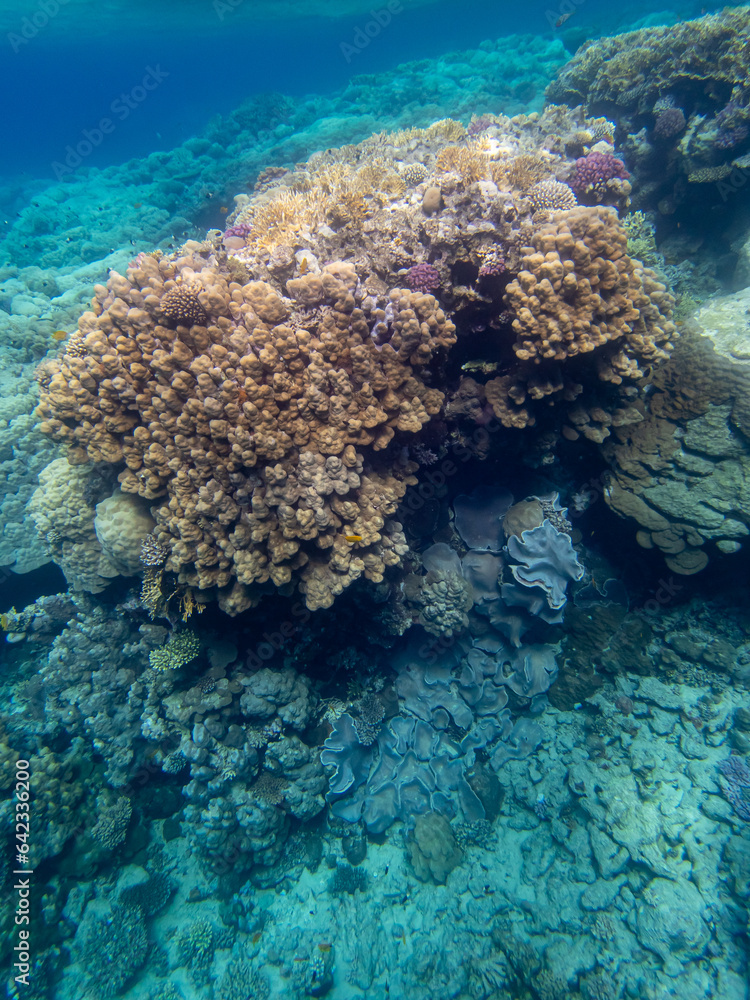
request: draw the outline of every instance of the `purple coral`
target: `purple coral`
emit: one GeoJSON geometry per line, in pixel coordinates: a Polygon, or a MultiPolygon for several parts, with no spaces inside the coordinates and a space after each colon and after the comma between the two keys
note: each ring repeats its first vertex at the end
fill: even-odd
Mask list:
{"type": "Polygon", "coordinates": [[[748,113],[748,108],[733,100],[728,103],[716,116],[715,121],[717,128],[716,147],[723,150],[732,149],[745,141],[750,133],[747,123],[748,113]]]}
{"type": "Polygon", "coordinates": [[[497,123],[494,120],[486,116],[481,116],[471,121],[467,128],[467,134],[473,136],[480,134],[497,123]]]}
{"type": "Polygon", "coordinates": [[[591,152],[587,156],[578,158],[576,162],[575,171],[568,184],[578,197],[594,192],[602,194],[608,181],[615,179],[626,179],[630,176],[622,161],[610,153],[591,152]]]}
{"type": "Polygon", "coordinates": [[[251,231],[252,227],[250,223],[246,222],[241,222],[233,225],[224,232],[223,237],[225,240],[229,238],[246,238],[251,231]]]}
{"type": "Polygon", "coordinates": [[[745,820],[750,820],[750,769],[744,759],[734,754],[719,763],[718,767],[725,780],[722,784],[722,791],[735,810],[738,816],[745,820]]]}
{"type": "Polygon", "coordinates": [[[479,277],[494,277],[503,274],[506,270],[504,259],[499,257],[492,259],[487,259],[481,266],[478,273],[479,277]]]}
{"type": "Polygon", "coordinates": [[[657,113],[654,129],[655,136],[665,139],[673,138],[682,132],[686,126],[686,119],[682,110],[677,107],[668,107],[657,113]]]}
{"type": "Polygon", "coordinates": [[[411,267],[405,277],[406,283],[411,290],[426,294],[430,294],[435,292],[440,286],[441,282],[439,274],[436,268],[429,264],[421,263],[411,267]]]}

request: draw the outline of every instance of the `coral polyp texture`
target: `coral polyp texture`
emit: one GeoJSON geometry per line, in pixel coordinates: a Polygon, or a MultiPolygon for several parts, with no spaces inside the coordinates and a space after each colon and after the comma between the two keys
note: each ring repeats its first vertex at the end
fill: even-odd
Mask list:
{"type": "Polygon", "coordinates": [[[399,524],[391,519],[415,466],[396,460],[376,461],[396,434],[414,434],[441,409],[443,394],[420,379],[420,370],[454,342],[454,328],[432,296],[401,289],[368,291],[351,264],[334,264],[287,282],[288,298],[262,280],[239,284],[200,256],[190,254],[171,261],[141,255],[123,276],[113,272],[106,287],[98,286],[93,309],[79,321],[86,354],[66,355],[47,372],[41,395],[42,430],[69,444],[69,461],[122,463],[121,489],[153,501],[154,541],[169,551],[166,566],[184,584],[201,589],[220,588],[219,601],[228,612],[239,611],[256,601],[263,585],[298,584],[311,608],[324,606],[360,575],[378,582],[406,550],[399,524]],[[346,537],[361,536],[354,547],[346,537]]]}
{"type": "Polygon", "coordinates": [[[579,200],[590,199],[596,202],[601,202],[607,193],[610,182],[627,180],[630,176],[625,167],[623,162],[610,153],[593,151],[586,156],[577,159],[574,172],[569,181],[570,187],[579,200]]]}

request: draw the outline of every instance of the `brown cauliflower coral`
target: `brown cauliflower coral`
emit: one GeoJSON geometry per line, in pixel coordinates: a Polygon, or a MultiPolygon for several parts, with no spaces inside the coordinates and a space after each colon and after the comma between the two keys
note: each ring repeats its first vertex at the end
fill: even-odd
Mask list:
{"type": "Polygon", "coordinates": [[[166,565],[183,584],[204,590],[217,587],[221,607],[234,614],[255,603],[270,587],[300,588],[310,609],[330,605],[336,595],[361,576],[376,582],[407,551],[400,525],[391,519],[410,481],[414,466],[391,455],[379,459],[397,433],[415,433],[442,408],[443,394],[425,384],[418,372],[455,340],[454,329],[433,297],[397,288],[377,299],[361,289],[354,266],[336,263],[288,283],[289,299],[265,281],[233,282],[198,256],[172,260],[139,257],[124,277],[113,272],[106,287],[97,286],[94,307],[79,321],[84,353],[66,354],[46,372],[39,409],[44,431],[69,444],[69,461],[122,463],[121,489],[154,501],[155,540],[169,552],[166,565]]]}
{"type": "Polygon", "coordinates": [[[512,324],[517,338],[513,348],[520,361],[560,361],[593,351],[600,379],[618,384],[625,378],[639,379],[643,373],[640,365],[667,360],[675,327],[669,318],[674,301],[654,273],[627,256],[627,236],[613,209],[581,207],[555,216],[554,221],[540,228],[533,238],[534,252],[522,257],[520,274],[506,289],[507,299],[516,316],[512,324]]]}

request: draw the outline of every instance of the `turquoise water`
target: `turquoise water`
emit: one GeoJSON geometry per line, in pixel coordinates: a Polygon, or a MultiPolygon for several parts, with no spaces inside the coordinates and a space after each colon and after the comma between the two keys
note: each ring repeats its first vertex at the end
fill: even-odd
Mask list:
{"type": "Polygon", "coordinates": [[[750,7],[575,4],[335,3],[43,3],[0,11],[5,126],[0,173],[0,769],[2,977],[6,996],[66,1000],[356,1000],[746,999],[750,837],[750,616],[748,612],[750,255],[750,107],[746,90],[750,7]]]}

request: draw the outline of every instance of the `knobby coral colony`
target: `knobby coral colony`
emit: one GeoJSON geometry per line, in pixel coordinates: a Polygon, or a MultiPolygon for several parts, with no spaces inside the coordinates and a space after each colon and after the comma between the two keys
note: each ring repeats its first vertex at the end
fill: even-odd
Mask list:
{"type": "Polygon", "coordinates": [[[272,590],[302,593],[309,609],[325,607],[361,576],[376,583],[406,555],[407,543],[395,513],[417,469],[419,435],[430,422],[498,419],[508,429],[553,422],[568,436],[604,440],[612,424],[627,423],[643,373],[669,355],[673,333],[670,295],[652,272],[629,257],[617,209],[626,207],[630,185],[601,120],[585,120],[563,107],[551,107],[542,115],[497,119],[472,137],[459,122],[446,120],[423,130],[378,135],[357,146],[317,155],[252,198],[230,218],[231,252],[221,241],[190,243],[172,256],[140,254],[123,275],[112,272],[57,359],[39,373],[41,429],[67,445],[71,464],[109,463],[118,469],[120,490],[148,500],[155,523],[149,542],[181,586],[217,598],[225,612],[236,615],[272,590]],[[502,375],[482,383],[452,374],[450,352],[460,331],[483,328],[486,357],[503,359],[502,375]],[[595,206],[576,206],[576,193],[595,196],[595,206]]]}

